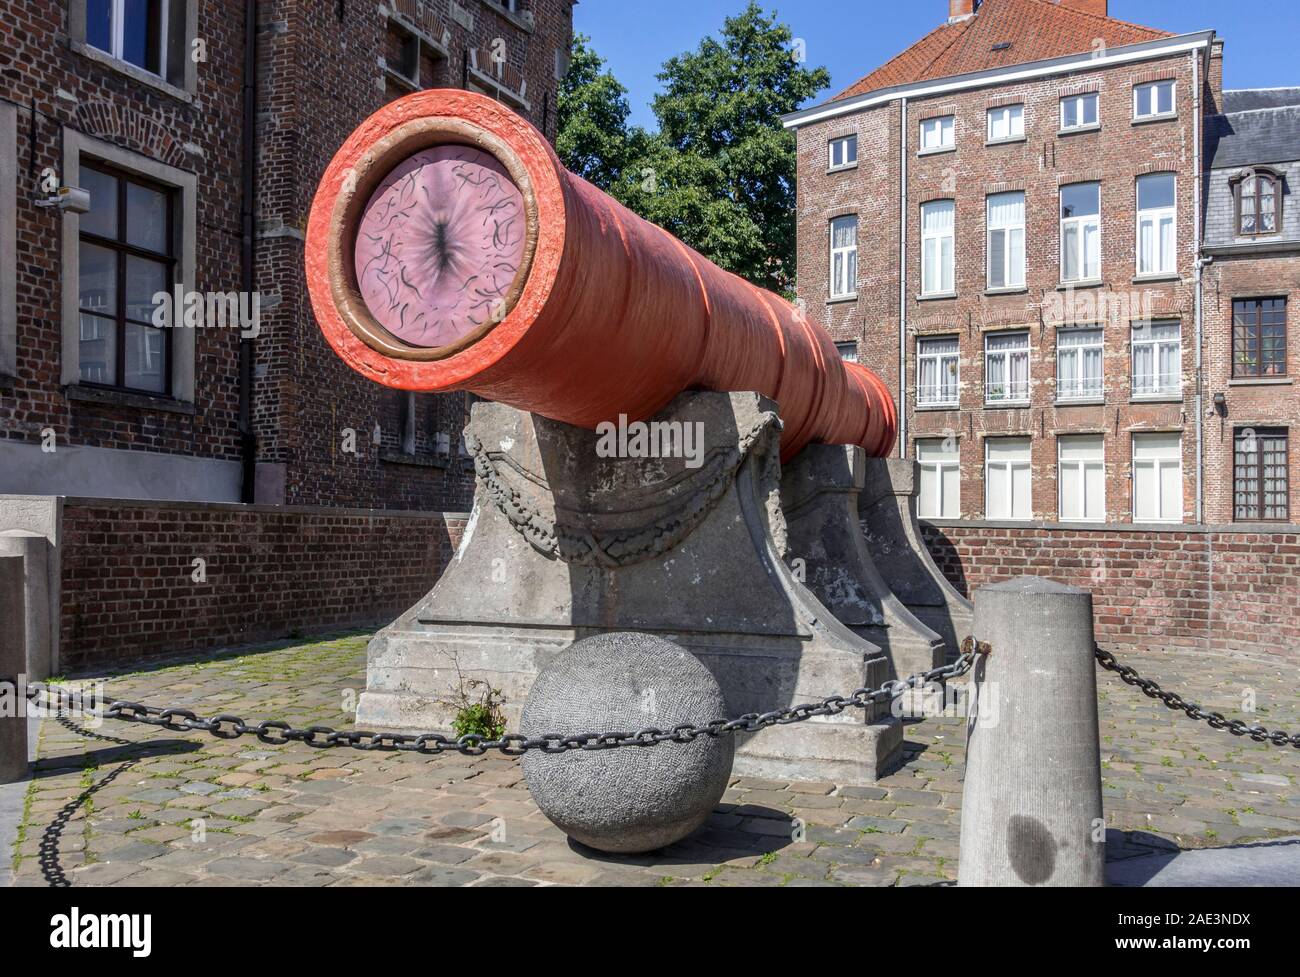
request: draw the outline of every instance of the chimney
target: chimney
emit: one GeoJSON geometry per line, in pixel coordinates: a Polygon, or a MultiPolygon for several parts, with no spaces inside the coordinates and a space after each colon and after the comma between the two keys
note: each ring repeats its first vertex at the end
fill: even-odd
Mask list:
{"type": "Polygon", "coordinates": [[[949,0],[949,12],[948,23],[951,24],[970,18],[974,13],[976,8],[979,4],[979,0],[949,0]]]}
{"type": "Polygon", "coordinates": [[[1108,16],[1108,0],[1058,0],[1060,6],[1103,17],[1108,16]]]}

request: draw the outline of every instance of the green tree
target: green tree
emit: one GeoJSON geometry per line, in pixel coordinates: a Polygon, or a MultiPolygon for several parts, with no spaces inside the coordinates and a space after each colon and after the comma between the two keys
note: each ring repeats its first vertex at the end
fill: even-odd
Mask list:
{"type": "Polygon", "coordinates": [[[558,130],[555,149],[567,168],[608,192],[617,183],[627,162],[630,144],[627,120],[630,111],[626,89],[605,66],[606,62],[589,46],[590,37],[579,33],[573,38],[568,69],[558,88],[557,97],[558,130]]]}

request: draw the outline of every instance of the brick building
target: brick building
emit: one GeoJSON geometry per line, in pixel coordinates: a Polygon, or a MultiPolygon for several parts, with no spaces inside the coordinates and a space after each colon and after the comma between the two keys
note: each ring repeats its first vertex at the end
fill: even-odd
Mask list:
{"type": "Polygon", "coordinates": [[[360,121],[391,98],[425,87],[465,86],[504,100],[553,138],[555,90],[570,45],[573,0],[163,0],[143,5],[116,0],[24,0],[0,5],[0,424],[0,493],[425,510],[464,509],[471,486],[459,445],[466,400],[459,395],[410,395],[378,387],[349,370],[329,349],[312,320],[303,279],[303,230],[317,179],[335,150],[360,121]],[[158,327],[156,295],[170,291],[176,296],[173,327],[158,327]],[[60,186],[89,192],[85,204],[59,191],[60,186]]]}
{"type": "Polygon", "coordinates": [[[1223,112],[1222,46],[1211,31],[1179,36],[1109,18],[1105,0],[951,0],[948,19],[929,35],[828,102],[787,117],[798,138],[799,296],[843,344],[882,373],[903,406],[899,451],[922,463],[921,514],[930,519],[1024,522],[1164,524],[1224,519],[1222,476],[1204,462],[1218,428],[1211,399],[1213,364],[1201,378],[1202,357],[1217,355],[1221,323],[1206,310],[1201,245],[1202,181],[1210,150],[1209,123],[1223,112]]]}

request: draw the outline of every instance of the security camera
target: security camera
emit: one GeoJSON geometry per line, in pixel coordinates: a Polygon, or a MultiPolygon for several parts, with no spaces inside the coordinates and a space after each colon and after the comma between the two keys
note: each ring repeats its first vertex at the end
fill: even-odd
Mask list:
{"type": "Polygon", "coordinates": [[[89,212],[91,201],[89,191],[76,187],[62,186],[50,196],[36,201],[36,206],[46,208],[53,208],[75,214],[83,214],[89,212]]]}

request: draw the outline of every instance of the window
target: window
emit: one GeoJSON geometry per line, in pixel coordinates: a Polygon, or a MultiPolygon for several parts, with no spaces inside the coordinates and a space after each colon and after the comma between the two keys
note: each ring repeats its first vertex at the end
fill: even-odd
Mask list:
{"type": "Polygon", "coordinates": [[[830,293],[831,298],[851,297],[856,294],[857,268],[857,241],[858,219],[856,215],[834,218],[830,224],[831,246],[830,293]]]}
{"type": "Polygon", "coordinates": [[[1134,323],[1132,334],[1133,387],[1132,392],[1134,397],[1173,397],[1181,394],[1181,339],[1179,322],[1134,323]]]}
{"type": "Polygon", "coordinates": [[[170,331],[153,325],[156,293],[170,291],[176,275],[171,195],[167,189],[98,164],[81,166],[81,186],[90,192],[91,210],[80,218],[79,257],[80,381],[155,393],[168,393],[170,331]]]}
{"type": "Polygon", "coordinates": [[[955,146],[955,120],[953,116],[944,116],[920,121],[920,148],[921,152],[951,149],[955,146]]]}
{"type": "Polygon", "coordinates": [[[835,342],[837,352],[842,360],[848,362],[859,362],[858,347],[856,341],[835,342]]]}
{"type": "Polygon", "coordinates": [[[1175,83],[1172,79],[1134,86],[1134,119],[1154,118],[1172,115],[1175,110],[1175,83]]]}
{"type": "Polygon", "coordinates": [[[1092,92],[1062,98],[1060,103],[1061,111],[1061,130],[1066,131],[1099,126],[1098,103],[1098,93],[1092,92]]]}
{"type": "Polygon", "coordinates": [[[916,441],[917,455],[920,471],[920,488],[918,502],[918,515],[922,518],[933,518],[953,519],[960,517],[960,492],[959,449],[955,439],[933,439],[916,441]]]}
{"type": "Polygon", "coordinates": [[[1171,173],[1158,173],[1140,176],[1137,181],[1137,274],[1142,275],[1171,275],[1176,271],[1175,188],[1175,176],[1171,173]]]}
{"type": "Polygon", "coordinates": [[[1022,191],[990,195],[987,199],[987,281],[989,289],[1024,287],[1025,279],[1025,196],[1022,191]]]}
{"type": "Polygon", "coordinates": [[[922,235],[922,275],[921,290],[923,295],[941,295],[954,293],[954,237],[955,205],[952,200],[944,201],[933,201],[922,205],[921,211],[922,235]]]}
{"type": "Polygon", "coordinates": [[[1287,429],[1241,429],[1234,434],[1234,520],[1239,521],[1289,521],[1288,440],[1287,429]]]}
{"type": "Polygon", "coordinates": [[[1010,403],[1029,403],[1029,338],[1028,333],[991,334],[986,337],[985,400],[987,404],[1010,403]]]}
{"type": "Polygon", "coordinates": [[[1024,137],[1023,105],[1013,105],[988,109],[987,115],[987,142],[993,142],[1017,140],[1024,137]]]}
{"type": "Polygon", "coordinates": [[[919,338],[917,346],[917,406],[957,406],[959,397],[958,385],[959,373],[959,339],[955,337],[919,338]]]}
{"type": "Polygon", "coordinates": [[[1100,279],[1101,232],[1100,225],[1100,183],[1082,183],[1063,186],[1060,191],[1061,212],[1060,233],[1061,267],[1061,280],[1065,283],[1100,279]]]}
{"type": "Polygon", "coordinates": [[[1181,522],[1182,518],[1181,437],[1178,433],[1133,434],[1133,519],[1138,522],[1181,522]]]}
{"type": "Polygon", "coordinates": [[[857,164],[857,138],[855,134],[831,140],[828,144],[829,158],[829,169],[849,168],[857,164]]]}
{"type": "Polygon", "coordinates": [[[1030,438],[988,438],[986,442],[986,467],[985,475],[986,497],[985,514],[987,519],[1026,520],[1032,519],[1030,438]]]}
{"type": "Polygon", "coordinates": [[[186,0],[84,0],[85,16],[85,43],[113,57],[178,85],[185,83],[186,39],[186,0]]]}
{"type": "Polygon", "coordinates": [[[1104,397],[1103,364],[1104,337],[1102,328],[1060,330],[1057,333],[1057,401],[1086,400],[1100,400],[1104,397]]]}
{"type": "Polygon", "coordinates": [[[1100,435],[1090,436],[1063,437],[1058,440],[1058,460],[1059,518],[1064,521],[1105,521],[1105,484],[1103,439],[1100,435]]]}
{"type": "Polygon", "coordinates": [[[1283,198],[1281,180],[1274,175],[1263,171],[1251,171],[1238,182],[1236,190],[1237,212],[1237,235],[1242,236],[1258,236],[1278,233],[1281,226],[1281,209],[1283,198]]]}
{"type": "Polygon", "coordinates": [[[1280,377],[1287,375],[1286,346],[1287,341],[1286,298],[1280,298],[1237,300],[1233,302],[1233,378],[1280,377]]]}

